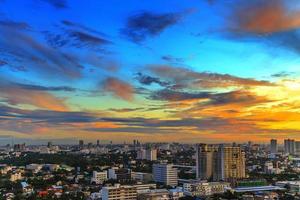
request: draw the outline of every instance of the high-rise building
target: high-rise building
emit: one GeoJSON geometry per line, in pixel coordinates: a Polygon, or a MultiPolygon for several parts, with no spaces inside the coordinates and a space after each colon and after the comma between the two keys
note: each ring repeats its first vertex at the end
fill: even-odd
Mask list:
{"type": "Polygon", "coordinates": [[[295,144],[295,153],[296,155],[300,155],[300,141],[296,141],[295,144]]]}
{"type": "Polygon", "coordinates": [[[166,185],[173,186],[177,186],[178,182],[178,172],[176,168],[174,168],[172,164],[153,164],[153,169],[152,167],[153,174],[153,178],[155,182],[162,183],[166,185]]]}
{"type": "Polygon", "coordinates": [[[139,149],[137,152],[137,158],[138,160],[142,160],[146,159],[146,150],[144,149],[139,149]]]}
{"type": "Polygon", "coordinates": [[[50,148],[51,148],[53,144],[52,143],[50,140],[47,144],[47,147],[50,148]]]}
{"type": "Polygon", "coordinates": [[[84,145],[84,141],[83,140],[79,140],[79,147],[81,147],[81,149],[84,145]]]}
{"type": "Polygon", "coordinates": [[[100,140],[97,140],[97,147],[101,146],[100,145],[100,140]]]}
{"type": "Polygon", "coordinates": [[[225,180],[234,179],[245,178],[245,155],[242,151],[240,147],[236,147],[230,146],[220,145],[218,151],[214,152],[213,160],[213,179],[216,180],[225,180]]]}
{"type": "Polygon", "coordinates": [[[291,139],[285,139],[284,142],[284,152],[287,154],[295,154],[295,140],[291,139]]]}
{"type": "Polygon", "coordinates": [[[277,144],[277,140],[275,139],[271,139],[270,142],[270,153],[272,154],[276,154],[278,150],[277,144]]]}
{"type": "Polygon", "coordinates": [[[147,160],[152,161],[157,160],[157,149],[152,149],[150,148],[146,150],[146,154],[145,155],[147,160]]]}
{"type": "Polygon", "coordinates": [[[211,178],[212,177],[213,167],[213,153],[208,147],[206,144],[201,144],[196,146],[196,177],[199,179],[203,180],[207,180],[211,178]]]}

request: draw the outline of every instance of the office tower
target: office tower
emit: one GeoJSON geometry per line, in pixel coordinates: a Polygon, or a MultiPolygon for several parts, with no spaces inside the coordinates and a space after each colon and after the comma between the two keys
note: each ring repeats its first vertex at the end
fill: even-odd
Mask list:
{"type": "Polygon", "coordinates": [[[211,178],[212,177],[213,159],[213,152],[209,150],[207,145],[205,144],[201,144],[196,146],[196,176],[198,179],[207,180],[211,178]]]}
{"type": "Polygon", "coordinates": [[[81,149],[84,145],[84,141],[83,140],[79,140],[79,147],[81,147],[81,149]]]}
{"type": "Polygon", "coordinates": [[[277,153],[277,148],[278,150],[277,145],[277,140],[275,139],[271,139],[270,142],[270,153],[275,154],[277,153]]]}
{"type": "Polygon", "coordinates": [[[51,148],[53,144],[52,143],[50,140],[47,144],[47,147],[50,148],[51,148]]]}
{"type": "Polygon", "coordinates": [[[178,178],[178,174],[177,169],[172,166],[174,165],[168,164],[153,164],[152,170],[153,174],[153,178],[155,182],[162,183],[166,185],[173,186],[177,186],[178,178]]]}
{"type": "Polygon", "coordinates": [[[216,180],[224,180],[235,179],[244,178],[245,176],[245,156],[240,147],[236,147],[220,145],[218,151],[214,153],[213,170],[213,179],[216,180]]]}
{"type": "Polygon", "coordinates": [[[158,160],[157,159],[157,150],[155,149],[147,149],[146,152],[146,159],[150,161],[158,160]]]}
{"type": "Polygon", "coordinates": [[[285,139],[284,142],[284,152],[287,154],[295,154],[295,140],[289,139],[285,139]]]}
{"type": "Polygon", "coordinates": [[[137,151],[137,158],[138,160],[142,160],[146,159],[146,150],[145,149],[141,149],[137,151]]]}
{"type": "Polygon", "coordinates": [[[137,198],[137,188],[134,186],[122,186],[119,184],[115,184],[115,186],[107,187],[103,187],[101,191],[101,194],[102,200],[136,200],[137,198]]]}
{"type": "Polygon", "coordinates": [[[97,140],[97,146],[100,146],[100,140],[97,140]]]}
{"type": "Polygon", "coordinates": [[[300,141],[296,141],[295,144],[295,153],[296,155],[300,155],[300,141]]]}

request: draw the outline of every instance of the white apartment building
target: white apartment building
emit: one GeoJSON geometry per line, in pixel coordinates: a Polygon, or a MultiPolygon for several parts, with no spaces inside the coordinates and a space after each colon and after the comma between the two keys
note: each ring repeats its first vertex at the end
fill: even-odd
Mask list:
{"type": "Polygon", "coordinates": [[[176,168],[174,168],[172,164],[154,164],[152,169],[153,173],[153,178],[155,182],[162,183],[166,185],[173,186],[177,186],[178,182],[178,172],[176,168]]]}
{"type": "Polygon", "coordinates": [[[230,187],[230,183],[224,182],[207,182],[199,181],[201,182],[188,183],[184,183],[183,186],[183,191],[185,195],[190,196],[207,196],[212,195],[217,193],[221,193],[225,192],[225,189],[230,187]]]}
{"type": "Polygon", "coordinates": [[[91,183],[100,184],[102,184],[106,179],[107,181],[107,171],[100,172],[94,171],[93,170],[93,174],[91,179],[91,183]]]}

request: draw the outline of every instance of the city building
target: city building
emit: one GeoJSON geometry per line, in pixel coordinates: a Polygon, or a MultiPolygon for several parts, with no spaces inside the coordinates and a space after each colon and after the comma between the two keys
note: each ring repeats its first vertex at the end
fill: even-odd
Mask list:
{"type": "Polygon", "coordinates": [[[143,191],[138,193],[138,198],[136,199],[141,200],[169,200],[171,199],[169,193],[170,192],[166,189],[154,189],[156,190],[151,190],[143,191]]]}
{"type": "Polygon", "coordinates": [[[230,146],[220,145],[218,151],[214,152],[213,171],[213,179],[216,181],[220,180],[239,179],[244,178],[246,177],[245,170],[245,156],[244,152],[242,152],[241,148],[236,146],[230,146]]]}
{"type": "Polygon", "coordinates": [[[82,148],[84,147],[84,141],[83,140],[79,140],[79,147],[82,148]]]}
{"type": "Polygon", "coordinates": [[[153,173],[153,177],[154,181],[160,183],[171,186],[177,186],[178,180],[178,173],[176,168],[174,168],[172,164],[153,164],[153,169],[152,167],[153,173]]]}
{"type": "Polygon", "coordinates": [[[139,149],[137,152],[137,158],[138,160],[142,160],[146,159],[146,150],[144,149],[139,149]]]}
{"type": "Polygon", "coordinates": [[[212,177],[213,167],[213,152],[210,150],[209,150],[207,145],[205,144],[201,144],[196,146],[196,177],[199,179],[203,180],[207,180],[211,178],[212,177]]]}
{"type": "Polygon", "coordinates": [[[150,148],[146,150],[145,157],[146,155],[146,160],[152,161],[157,160],[157,149],[152,149],[150,148]]]}
{"type": "Polygon", "coordinates": [[[295,154],[299,156],[300,154],[300,141],[295,141],[295,154]]]}
{"type": "Polygon", "coordinates": [[[285,139],[284,142],[284,150],[285,154],[295,154],[295,140],[291,139],[285,139]]]}
{"type": "Polygon", "coordinates": [[[101,184],[106,180],[108,179],[107,175],[107,171],[100,172],[94,171],[93,170],[93,174],[91,179],[91,183],[100,184],[101,184]]]}
{"type": "Polygon", "coordinates": [[[276,154],[278,152],[277,141],[276,139],[271,139],[270,142],[270,153],[272,154],[276,154]]]}
{"type": "Polygon", "coordinates": [[[153,177],[152,174],[148,173],[138,172],[131,172],[131,176],[132,180],[135,180],[141,182],[147,183],[153,181],[153,177]]]}
{"type": "Polygon", "coordinates": [[[207,196],[219,193],[224,193],[226,189],[230,188],[230,183],[222,182],[210,182],[198,181],[200,182],[188,183],[184,183],[183,186],[183,191],[186,196],[190,196],[192,197],[196,196],[199,197],[203,196],[207,196]]]}
{"type": "Polygon", "coordinates": [[[121,186],[120,184],[116,184],[113,186],[107,187],[103,187],[101,191],[101,194],[102,200],[136,200],[137,198],[137,188],[134,186],[124,186],[126,185],[121,186]]]}

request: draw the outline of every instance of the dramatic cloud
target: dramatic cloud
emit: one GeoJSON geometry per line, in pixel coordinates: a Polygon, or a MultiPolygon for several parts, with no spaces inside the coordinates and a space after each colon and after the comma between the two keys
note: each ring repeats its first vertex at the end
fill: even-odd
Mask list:
{"type": "Polygon", "coordinates": [[[149,37],[153,37],[160,34],[161,33],[167,28],[177,23],[181,20],[184,15],[184,13],[175,13],[157,14],[149,12],[143,12],[139,13],[129,17],[127,23],[126,27],[121,32],[131,40],[138,43],[141,42],[149,37]]]}
{"type": "Polygon", "coordinates": [[[300,8],[290,8],[294,1],[278,0],[255,0],[253,1],[240,1],[233,6],[232,17],[228,19],[227,27],[232,36],[234,36],[234,39],[244,39],[244,41],[248,39],[260,42],[265,44],[269,46],[282,47],[300,54],[300,34],[298,30],[300,27],[300,8]]]}
{"type": "Polygon", "coordinates": [[[259,81],[254,79],[246,78],[242,78],[234,76],[227,74],[223,74],[204,72],[195,72],[188,69],[168,66],[166,65],[149,65],[149,70],[156,75],[174,84],[173,88],[184,88],[188,87],[193,88],[222,88],[233,87],[256,86],[272,86],[273,84],[267,81],[259,81]]]}
{"type": "Polygon", "coordinates": [[[236,10],[233,18],[236,23],[234,28],[238,31],[264,34],[278,32],[289,30],[296,29],[300,27],[300,11],[290,9],[286,6],[287,1],[281,0],[256,0],[243,3],[241,3],[236,10]]]}
{"type": "Polygon", "coordinates": [[[34,106],[38,108],[40,108],[59,111],[64,111],[68,110],[68,108],[65,103],[63,99],[57,97],[45,91],[31,90],[25,89],[14,84],[7,84],[2,82],[0,88],[0,98],[2,99],[9,104],[14,105],[29,105],[34,106]]]}
{"type": "Polygon", "coordinates": [[[134,89],[130,84],[115,78],[108,78],[104,81],[103,85],[103,89],[108,92],[110,92],[115,96],[124,100],[128,101],[132,101],[134,97],[133,98],[134,93],[134,89]]]}
{"type": "Polygon", "coordinates": [[[3,52],[2,57],[6,57],[8,59],[14,59],[15,61],[14,66],[27,66],[36,72],[45,76],[53,76],[57,75],[61,77],[63,76],[71,78],[77,78],[81,76],[81,70],[83,67],[75,58],[67,53],[61,52],[47,46],[30,36],[28,32],[15,28],[15,25],[9,26],[0,26],[0,52],[3,52]]]}
{"type": "Polygon", "coordinates": [[[29,90],[49,91],[57,91],[72,92],[76,91],[76,89],[72,87],[66,86],[42,86],[38,85],[22,84],[16,83],[14,84],[22,89],[29,90]]]}
{"type": "Polygon", "coordinates": [[[141,84],[146,85],[152,85],[150,84],[155,83],[162,86],[166,86],[170,84],[167,82],[161,81],[159,78],[146,75],[143,74],[139,72],[138,74],[137,72],[137,76],[136,78],[141,84]]]}
{"type": "Polygon", "coordinates": [[[100,51],[100,50],[104,51],[105,50],[100,48],[104,45],[112,44],[112,42],[103,37],[107,37],[102,33],[93,29],[87,27],[73,22],[64,20],[62,23],[64,25],[62,33],[53,33],[48,31],[44,31],[44,33],[46,37],[47,42],[54,48],[67,46],[79,48],[87,48],[100,51]]]}
{"type": "Polygon", "coordinates": [[[173,90],[164,89],[166,90],[162,90],[154,92],[151,94],[150,98],[154,100],[159,100],[174,101],[178,101],[194,99],[203,99],[210,98],[212,94],[208,92],[192,93],[175,91],[173,90]]]}

